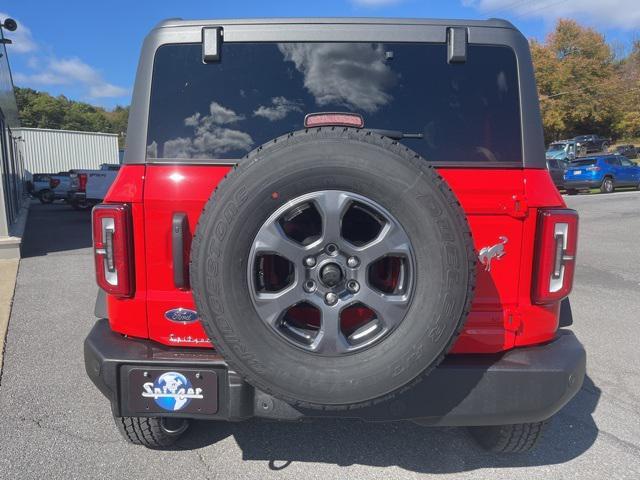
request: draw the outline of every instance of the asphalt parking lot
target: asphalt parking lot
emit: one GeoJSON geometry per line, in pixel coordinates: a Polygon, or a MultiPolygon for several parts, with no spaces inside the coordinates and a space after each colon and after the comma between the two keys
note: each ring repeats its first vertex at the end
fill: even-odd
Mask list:
{"type": "Polygon", "coordinates": [[[479,450],[462,429],[446,428],[427,429],[409,424],[365,424],[357,422],[333,422],[286,424],[252,421],[240,424],[198,423],[174,451],[152,451],[124,443],[112,423],[107,402],[85,376],[81,344],[93,322],[93,307],[96,291],[90,245],[89,214],[61,205],[32,205],[11,315],[0,387],[0,478],[151,478],[175,476],[193,480],[203,478],[358,478],[480,478],[484,479],[589,478],[640,479],[640,259],[640,192],[566,197],[567,203],[581,214],[579,253],[575,288],[571,298],[575,322],[574,329],[588,351],[588,376],[580,393],[554,418],[544,440],[533,453],[498,457],[479,450]]]}

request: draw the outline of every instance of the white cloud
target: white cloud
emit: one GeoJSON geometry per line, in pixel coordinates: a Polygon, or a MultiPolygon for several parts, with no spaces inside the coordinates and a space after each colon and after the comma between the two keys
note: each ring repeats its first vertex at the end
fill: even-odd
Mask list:
{"type": "MultiPolygon", "coordinates": [[[[26,26],[17,20],[18,26],[17,31],[11,32],[4,30],[5,37],[11,39],[12,43],[7,46],[10,53],[22,54],[31,52],[37,49],[37,45],[33,38],[30,29],[26,26]]],[[[0,21],[4,21],[7,17],[14,18],[8,14],[0,11],[0,21]]]]}
{"type": "Polygon", "coordinates": [[[66,85],[82,87],[90,98],[116,98],[125,96],[129,94],[129,90],[106,82],[100,73],[92,67],[75,57],[62,59],[33,57],[27,63],[34,72],[27,74],[18,71],[14,76],[14,82],[22,86],[29,86],[40,87],[66,85]]]}
{"type": "Polygon", "coordinates": [[[272,105],[268,106],[259,106],[253,113],[254,116],[263,117],[271,121],[276,121],[285,118],[289,113],[296,112],[302,113],[301,103],[286,98],[281,96],[271,98],[272,105]]]}
{"type": "MultiPolygon", "coordinates": [[[[225,107],[216,102],[211,102],[210,107],[210,116],[211,122],[217,124],[221,124],[234,123],[244,119],[244,116],[237,114],[232,110],[225,107]]],[[[208,117],[204,117],[205,119],[208,117]]]]}
{"type": "MultiPolygon", "coordinates": [[[[203,115],[198,112],[184,119],[185,125],[194,129],[193,137],[179,137],[164,142],[162,156],[166,158],[216,158],[233,151],[249,151],[254,142],[250,135],[242,131],[222,126],[244,120],[244,116],[238,114],[231,109],[227,108],[216,102],[211,102],[209,109],[209,115],[203,115]]],[[[155,140],[147,148],[147,153],[153,155],[157,154],[157,146],[155,140]]]]}
{"type": "Polygon", "coordinates": [[[601,26],[619,28],[627,30],[637,29],[640,24],[640,1],[636,0],[542,0],[533,2],[524,0],[516,2],[512,0],[462,0],[463,5],[472,6],[493,16],[498,16],[513,13],[519,18],[541,18],[552,20],[562,17],[577,17],[595,21],[601,26]]]}
{"type": "Polygon", "coordinates": [[[287,43],[278,45],[286,61],[291,61],[304,76],[304,85],[314,97],[319,106],[337,104],[371,113],[388,103],[393,98],[386,91],[396,83],[397,77],[386,62],[386,54],[382,46],[362,43],[323,43],[319,44],[307,43],[287,43]]]}

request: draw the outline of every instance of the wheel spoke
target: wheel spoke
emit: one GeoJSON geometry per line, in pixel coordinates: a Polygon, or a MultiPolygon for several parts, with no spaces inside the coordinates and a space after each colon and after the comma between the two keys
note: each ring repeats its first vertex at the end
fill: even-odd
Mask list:
{"type": "Polygon", "coordinates": [[[364,286],[361,291],[358,298],[362,303],[373,310],[376,314],[379,320],[381,320],[385,328],[392,329],[401,322],[409,305],[409,296],[405,294],[388,295],[376,291],[368,286],[364,286]]]}
{"type": "Polygon", "coordinates": [[[305,248],[288,238],[280,226],[277,222],[273,222],[261,229],[256,237],[255,248],[255,253],[268,253],[280,255],[293,263],[297,268],[304,256],[305,252],[305,248]]]}
{"type": "Polygon", "coordinates": [[[376,239],[369,243],[357,249],[358,254],[365,265],[368,265],[385,256],[399,256],[410,257],[410,243],[405,233],[393,223],[388,222],[383,228],[376,239]]]}
{"type": "Polygon", "coordinates": [[[255,294],[255,305],[258,313],[264,321],[273,327],[277,326],[277,323],[283,313],[294,305],[301,302],[304,298],[304,293],[301,289],[297,281],[281,292],[263,292],[255,294]]]}
{"type": "Polygon", "coordinates": [[[346,193],[337,191],[327,191],[313,199],[316,205],[322,218],[322,243],[336,242],[341,238],[341,221],[349,203],[349,197],[346,193]]]}
{"type": "Polygon", "coordinates": [[[314,352],[322,354],[338,354],[346,352],[349,348],[349,344],[340,329],[340,308],[323,306],[321,309],[322,315],[321,327],[311,347],[314,352]]]}

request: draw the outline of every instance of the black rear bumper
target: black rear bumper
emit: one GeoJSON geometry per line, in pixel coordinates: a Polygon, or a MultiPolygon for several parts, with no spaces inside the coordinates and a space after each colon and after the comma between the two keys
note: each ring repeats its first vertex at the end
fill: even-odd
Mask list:
{"type": "Polygon", "coordinates": [[[139,395],[125,387],[124,373],[134,367],[154,369],[158,367],[172,371],[200,369],[215,372],[218,378],[217,413],[207,415],[170,412],[167,416],[236,421],[256,417],[284,420],[297,420],[307,417],[340,417],[359,418],[370,421],[412,420],[425,425],[454,426],[495,425],[541,421],[550,417],[566,404],[580,389],[585,375],[586,357],[584,348],[571,331],[561,330],[553,341],[543,345],[515,349],[499,355],[451,355],[419,384],[391,400],[373,406],[351,410],[310,410],[294,407],[254,388],[229,369],[224,360],[212,350],[185,349],[165,347],[155,342],[126,338],[111,331],[107,320],[99,320],[85,340],[84,351],[86,370],[92,381],[109,400],[115,416],[145,416],[145,413],[129,411],[129,395],[139,395]]]}

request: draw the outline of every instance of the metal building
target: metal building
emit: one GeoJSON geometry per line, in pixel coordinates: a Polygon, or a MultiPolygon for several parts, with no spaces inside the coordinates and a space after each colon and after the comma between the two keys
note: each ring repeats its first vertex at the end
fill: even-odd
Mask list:
{"type": "Polygon", "coordinates": [[[68,171],[74,169],[97,169],[101,164],[108,163],[120,164],[117,134],[29,128],[17,128],[12,131],[18,140],[18,144],[24,158],[24,166],[27,176],[37,173],[55,173],[68,171]]]}
{"type": "Polygon", "coordinates": [[[0,259],[9,258],[19,258],[22,233],[26,219],[26,208],[24,190],[24,171],[21,155],[17,145],[15,130],[19,125],[18,114],[6,49],[6,43],[1,27],[0,30],[0,259]]]}

